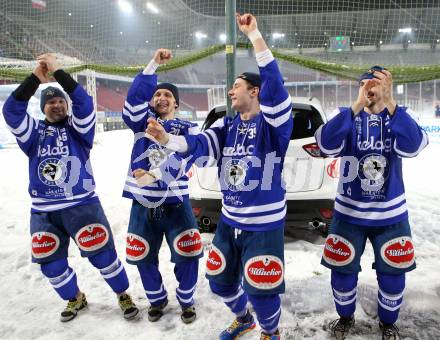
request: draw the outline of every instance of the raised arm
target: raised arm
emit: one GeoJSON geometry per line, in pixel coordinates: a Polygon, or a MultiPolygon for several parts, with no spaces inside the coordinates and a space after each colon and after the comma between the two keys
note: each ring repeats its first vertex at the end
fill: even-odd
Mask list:
{"type": "Polygon", "coordinates": [[[96,113],[94,110],[93,99],[68,73],[61,69],[61,65],[57,61],[56,57],[51,54],[44,54],[38,57],[40,63],[47,65],[48,70],[53,73],[55,80],[61,85],[63,89],[69,96],[72,102],[72,115],[69,120],[69,124],[75,133],[84,143],[88,148],[92,148],[95,131],[96,117],[96,113]]]}
{"type": "Polygon", "coordinates": [[[30,76],[25,79],[17,89],[13,91],[4,104],[3,109],[4,118],[8,128],[14,135],[20,148],[28,155],[38,136],[37,127],[38,129],[38,121],[29,115],[26,110],[30,99],[35,93],[41,83],[45,83],[49,81],[48,74],[49,71],[45,65],[38,63],[30,76]]]}
{"type": "Polygon", "coordinates": [[[123,121],[129,126],[132,131],[136,133],[145,131],[146,121],[148,118],[149,103],[153,96],[157,86],[157,76],[155,73],[158,66],[165,63],[172,59],[171,51],[164,49],[158,49],[155,53],[153,58],[140,74],[137,75],[129,89],[122,113],[123,121]]]}
{"type": "Polygon", "coordinates": [[[409,158],[417,156],[428,144],[428,137],[426,133],[411,116],[406,108],[404,107],[397,106],[392,93],[392,86],[393,82],[392,75],[388,70],[383,70],[380,72],[374,72],[374,76],[377,78],[376,82],[381,87],[384,103],[391,117],[389,128],[394,138],[394,142],[393,146],[394,150],[399,156],[409,158]]]}
{"type": "Polygon", "coordinates": [[[278,147],[281,151],[286,151],[289,142],[293,127],[293,119],[291,111],[291,98],[283,83],[283,79],[279,69],[277,63],[258,29],[256,18],[250,14],[245,14],[241,16],[237,13],[236,17],[239,28],[249,39],[252,43],[254,48],[262,82],[260,93],[260,106],[263,116],[268,127],[273,141],[277,141],[278,147]]]}
{"type": "Polygon", "coordinates": [[[320,126],[315,133],[316,140],[321,152],[329,156],[334,157],[343,156],[347,142],[347,138],[352,129],[352,123],[355,116],[367,105],[368,101],[367,96],[368,90],[375,86],[375,80],[367,80],[360,86],[357,98],[350,108],[341,108],[339,113],[325,124],[320,126]]]}

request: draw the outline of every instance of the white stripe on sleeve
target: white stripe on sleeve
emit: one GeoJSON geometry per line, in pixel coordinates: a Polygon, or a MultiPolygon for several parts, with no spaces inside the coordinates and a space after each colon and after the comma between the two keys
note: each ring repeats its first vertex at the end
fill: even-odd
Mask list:
{"type": "Polygon", "coordinates": [[[260,108],[262,112],[267,114],[272,115],[282,111],[289,107],[291,104],[291,98],[289,95],[284,101],[277,105],[273,107],[262,105],[260,103],[260,108]]]}
{"type": "Polygon", "coordinates": [[[398,149],[397,144],[397,140],[394,141],[394,149],[398,155],[409,158],[415,157],[416,156],[427,146],[428,142],[428,138],[426,133],[423,129],[422,132],[422,136],[423,134],[422,140],[420,144],[418,149],[414,152],[412,153],[407,153],[398,149]]]}

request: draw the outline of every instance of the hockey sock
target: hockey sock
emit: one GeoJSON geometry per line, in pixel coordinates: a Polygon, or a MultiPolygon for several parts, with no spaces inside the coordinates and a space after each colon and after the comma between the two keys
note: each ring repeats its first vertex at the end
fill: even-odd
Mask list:
{"type": "Polygon", "coordinates": [[[358,273],[345,274],[332,270],[331,273],[331,284],[335,303],[337,312],[338,312],[339,316],[348,318],[354,314],[356,307],[357,282],[358,278],[358,273]]]}
{"type": "Polygon", "coordinates": [[[212,292],[217,295],[220,296],[223,301],[238,318],[246,314],[248,297],[242,288],[240,284],[227,285],[223,285],[216,283],[212,281],[209,281],[210,287],[212,292]]]}
{"type": "Polygon", "coordinates": [[[379,318],[383,323],[388,324],[393,324],[397,321],[399,313],[403,298],[403,293],[405,286],[405,274],[393,275],[385,274],[377,272],[377,279],[379,287],[378,294],[378,312],[379,318]]]}
{"type": "Polygon", "coordinates": [[[278,328],[279,321],[281,313],[281,300],[278,294],[271,295],[249,295],[249,300],[253,306],[259,322],[260,326],[265,333],[269,334],[273,334],[278,328]]]}
{"type": "Polygon", "coordinates": [[[241,323],[248,323],[252,321],[253,321],[253,319],[252,315],[249,310],[249,309],[246,308],[242,313],[236,314],[237,318],[237,320],[241,323]]]}
{"type": "Polygon", "coordinates": [[[193,296],[195,291],[196,286],[198,277],[198,273],[199,259],[191,259],[193,260],[184,261],[176,264],[174,270],[175,275],[179,285],[176,291],[176,296],[181,306],[184,308],[188,307],[194,304],[193,296]]]}
{"type": "Polygon", "coordinates": [[[68,266],[67,257],[62,259],[57,260],[47,263],[41,264],[41,270],[44,275],[48,278],[50,283],[55,290],[58,294],[63,300],[68,300],[75,299],[79,291],[76,274],[74,270],[68,266]]]}
{"type": "Polygon", "coordinates": [[[123,265],[117,256],[115,249],[109,249],[101,252],[88,258],[92,265],[98,269],[99,269],[102,276],[107,283],[115,293],[119,294],[127,290],[129,286],[128,278],[125,269],[123,265]]]}
{"type": "Polygon", "coordinates": [[[163,284],[161,275],[158,269],[158,264],[141,263],[137,265],[137,266],[146,295],[149,301],[152,306],[158,306],[162,304],[167,298],[167,292],[163,284]]]}

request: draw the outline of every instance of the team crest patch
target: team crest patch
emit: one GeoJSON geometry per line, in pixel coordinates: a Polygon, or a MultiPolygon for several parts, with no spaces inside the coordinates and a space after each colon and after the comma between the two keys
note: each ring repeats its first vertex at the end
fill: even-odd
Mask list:
{"type": "Polygon", "coordinates": [[[186,257],[190,257],[199,255],[203,250],[203,246],[201,236],[197,229],[190,229],[183,232],[176,236],[173,242],[173,246],[176,252],[181,255],[186,257]]]}
{"type": "Polygon", "coordinates": [[[257,256],[250,259],[246,262],[244,270],[245,274],[246,281],[252,286],[256,288],[261,289],[267,290],[275,288],[282,284],[284,275],[283,264],[280,258],[270,255],[263,255],[261,256],[257,256]]]}
{"type": "Polygon", "coordinates": [[[355,250],[352,244],[346,239],[338,235],[334,234],[329,234],[327,238],[324,246],[323,259],[329,264],[335,266],[343,266],[347,265],[352,262],[355,256],[355,250]]]}
{"type": "Polygon", "coordinates": [[[206,273],[210,275],[217,275],[223,272],[226,266],[226,262],[225,258],[223,254],[218,248],[213,245],[212,244],[210,248],[208,251],[208,256],[206,264],[206,273]]]}
{"type": "Polygon", "coordinates": [[[39,164],[38,169],[38,174],[40,181],[49,186],[60,186],[65,180],[67,176],[67,167],[65,163],[60,159],[53,158],[49,158],[44,160],[39,164]]]}
{"type": "Polygon", "coordinates": [[[55,253],[59,247],[60,241],[57,235],[49,232],[37,232],[32,235],[31,240],[32,250],[32,254],[34,258],[44,258],[49,256],[55,253]]]}
{"type": "Polygon", "coordinates": [[[232,191],[241,191],[244,187],[244,183],[246,175],[248,168],[248,164],[240,159],[234,159],[228,161],[225,166],[224,177],[224,181],[228,188],[232,191]]]}
{"type": "Polygon", "coordinates": [[[415,259],[414,246],[411,238],[406,236],[402,237],[395,238],[385,243],[381,248],[380,254],[383,260],[389,265],[396,268],[407,268],[414,264],[415,259]]]}
{"type": "Polygon", "coordinates": [[[148,254],[150,249],[147,240],[138,235],[132,233],[128,233],[126,240],[126,259],[133,261],[138,261],[144,259],[148,254]]]}
{"type": "Polygon", "coordinates": [[[109,238],[109,234],[105,226],[101,224],[91,224],[85,226],[78,231],[75,236],[75,240],[79,248],[84,251],[93,251],[101,248],[107,244],[109,238]]]}
{"type": "Polygon", "coordinates": [[[380,189],[384,184],[388,177],[389,173],[389,168],[387,160],[383,155],[377,154],[371,154],[362,158],[359,163],[358,176],[362,183],[364,190],[372,191],[373,190],[375,191],[380,189]]]}
{"type": "Polygon", "coordinates": [[[164,149],[160,146],[156,144],[152,144],[148,147],[147,151],[147,155],[151,168],[156,168],[158,167],[165,162],[167,158],[167,154],[164,149]]]}

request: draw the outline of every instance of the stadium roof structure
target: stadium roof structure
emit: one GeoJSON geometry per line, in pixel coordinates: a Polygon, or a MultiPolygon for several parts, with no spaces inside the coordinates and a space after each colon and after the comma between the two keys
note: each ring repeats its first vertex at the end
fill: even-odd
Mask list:
{"type": "MultiPolygon", "coordinates": [[[[29,32],[40,33],[56,39],[63,39],[67,42],[81,40],[86,43],[82,46],[75,46],[87,61],[119,63],[124,64],[126,60],[112,60],[109,49],[151,50],[160,47],[165,47],[177,50],[192,50],[219,43],[218,35],[224,31],[225,24],[224,13],[224,1],[214,0],[174,0],[156,1],[157,13],[148,11],[143,0],[134,0],[130,1],[133,11],[129,14],[121,12],[117,1],[109,0],[92,1],[80,0],[47,1],[46,10],[37,10],[32,8],[29,0],[5,0],[0,6],[0,11],[2,15],[20,24],[29,32]],[[198,30],[206,35],[206,39],[196,39],[195,34],[198,30]],[[89,45],[95,45],[94,49],[90,50],[89,45]]],[[[413,43],[431,44],[440,38],[440,2],[433,0],[410,1],[406,0],[352,2],[344,0],[329,1],[313,0],[292,1],[288,0],[257,0],[253,1],[237,0],[237,10],[242,11],[250,11],[258,15],[260,30],[264,33],[284,32],[283,39],[270,39],[279,48],[296,48],[299,44],[303,48],[323,48],[331,36],[350,36],[350,41],[356,45],[369,45],[399,43],[408,38],[405,34],[399,34],[400,27],[412,27],[411,39],[413,43]]],[[[35,53],[31,52],[28,58],[35,53]]],[[[10,32],[13,38],[14,32],[10,32]]]]}
{"type": "MultiPolygon", "coordinates": [[[[33,60],[38,54],[53,51],[88,64],[101,64],[123,66],[145,64],[157,47],[170,48],[177,57],[195,52],[196,57],[210,55],[221,50],[225,40],[225,0],[101,0],[97,1],[81,0],[46,1],[42,0],[3,0],[0,4],[0,19],[3,23],[0,29],[0,57],[13,58],[23,60],[33,60]],[[32,8],[34,2],[45,3],[44,8],[32,8]]],[[[238,12],[253,12],[257,17],[259,27],[270,47],[288,55],[309,57],[319,61],[340,65],[351,64],[364,67],[358,63],[365,61],[369,63],[382,60],[381,55],[393,49],[408,56],[396,58],[396,64],[401,65],[410,60],[410,66],[439,64],[440,22],[440,0],[371,0],[357,1],[337,0],[333,1],[309,0],[236,0],[238,12]]],[[[238,43],[247,43],[245,37],[238,32],[238,43]]],[[[190,58],[177,66],[183,66],[198,59],[190,58]]],[[[305,62],[305,66],[317,69],[314,64],[305,62]]]]}

